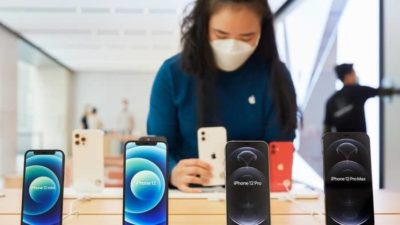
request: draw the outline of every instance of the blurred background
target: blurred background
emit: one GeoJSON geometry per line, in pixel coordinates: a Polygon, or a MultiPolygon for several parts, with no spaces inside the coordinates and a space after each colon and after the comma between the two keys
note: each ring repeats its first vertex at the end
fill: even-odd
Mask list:
{"type": "MultiPolygon", "coordinates": [[[[73,129],[86,127],[105,130],[106,175],[109,186],[120,186],[121,156],[121,142],[146,134],[146,124],[151,86],[156,72],[164,60],[180,51],[180,24],[192,1],[188,0],[102,0],[68,0],[0,0],[0,187],[18,187],[21,183],[24,150],[58,148],[71,155],[71,134],[73,129]],[[81,122],[86,115],[87,123],[81,122]]],[[[297,131],[294,179],[322,189],[322,145],[321,140],[326,101],[342,84],[337,80],[333,69],[336,64],[348,62],[354,63],[361,84],[376,87],[383,83],[390,85],[400,80],[400,66],[397,61],[400,47],[399,1],[393,0],[268,0],[276,16],[275,28],[281,59],[288,65],[297,92],[299,106],[303,114],[303,127],[297,131]]],[[[400,103],[399,99],[380,100],[375,98],[368,101],[366,107],[367,130],[371,140],[374,188],[400,189],[400,180],[395,172],[400,170],[398,145],[400,136],[398,132],[400,103]]]]}

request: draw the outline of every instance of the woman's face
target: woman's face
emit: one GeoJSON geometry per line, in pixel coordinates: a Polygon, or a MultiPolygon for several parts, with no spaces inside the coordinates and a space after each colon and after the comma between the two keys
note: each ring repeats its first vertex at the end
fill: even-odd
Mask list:
{"type": "Polygon", "coordinates": [[[256,45],[261,33],[261,19],[259,15],[247,6],[241,6],[229,5],[227,6],[222,6],[212,14],[209,24],[209,37],[210,41],[218,40],[223,39],[234,39],[245,42],[253,46],[256,45]]]}

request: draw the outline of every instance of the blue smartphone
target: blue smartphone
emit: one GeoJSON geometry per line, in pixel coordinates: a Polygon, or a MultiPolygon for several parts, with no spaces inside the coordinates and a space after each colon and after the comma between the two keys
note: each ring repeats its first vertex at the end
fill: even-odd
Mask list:
{"type": "Polygon", "coordinates": [[[128,141],[125,146],[124,163],[124,183],[123,206],[123,225],[145,225],[149,224],[156,225],[164,225],[168,224],[168,189],[167,166],[167,146],[165,142],[150,140],[128,141]]]}
{"type": "Polygon", "coordinates": [[[29,150],[25,153],[24,162],[23,189],[22,194],[22,202],[21,225],[62,225],[63,194],[64,172],[64,165],[65,157],[63,152],[59,150],[29,150]]]}

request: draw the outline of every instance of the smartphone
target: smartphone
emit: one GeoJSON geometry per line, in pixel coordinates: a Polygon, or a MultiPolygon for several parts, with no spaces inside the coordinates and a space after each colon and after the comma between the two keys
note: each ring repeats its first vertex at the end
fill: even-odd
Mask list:
{"type": "Polygon", "coordinates": [[[203,127],[198,129],[197,135],[198,137],[198,147],[199,159],[204,161],[211,165],[213,169],[213,176],[207,186],[223,186],[225,183],[225,167],[224,169],[225,157],[224,151],[227,141],[227,130],[223,127],[203,127]]]}
{"type": "Polygon", "coordinates": [[[63,199],[64,171],[65,158],[64,153],[60,150],[29,150],[25,152],[24,163],[22,199],[21,222],[22,225],[38,225],[47,224],[62,225],[63,199]]]}
{"type": "Polygon", "coordinates": [[[90,193],[101,192],[104,188],[104,132],[100,130],[82,130],[74,130],[72,136],[72,146],[73,180],[73,185],[74,189],[78,192],[86,193],[90,193]],[[90,162],[90,165],[87,164],[90,162]]]}
{"type": "Polygon", "coordinates": [[[155,141],[130,141],[125,144],[124,163],[123,207],[123,225],[130,225],[151,224],[164,225],[168,224],[168,190],[167,159],[167,146],[165,142],[155,141]]]}
{"type": "Polygon", "coordinates": [[[283,192],[290,191],[292,187],[292,172],[293,162],[294,146],[292,142],[270,142],[269,145],[269,160],[270,184],[271,192],[283,192]]]}
{"type": "Polygon", "coordinates": [[[369,137],[364,133],[328,133],[323,137],[324,155],[324,177],[325,193],[326,225],[356,224],[361,225],[374,225],[373,194],[370,149],[370,144],[369,137]]]}
{"type": "Polygon", "coordinates": [[[268,155],[268,144],[262,141],[229,141],[226,146],[226,193],[227,215],[227,225],[245,225],[249,224],[266,225],[270,225],[270,198],[268,164],[269,164],[268,155]]]}

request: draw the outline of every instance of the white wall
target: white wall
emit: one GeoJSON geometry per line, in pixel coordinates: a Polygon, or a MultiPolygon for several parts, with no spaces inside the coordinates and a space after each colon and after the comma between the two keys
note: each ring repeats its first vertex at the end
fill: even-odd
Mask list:
{"type": "MultiPolygon", "coordinates": [[[[400,142],[400,132],[399,134],[400,124],[399,114],[400,110],[400,97],[397,96],[385,105],[385,135],[384,139],[385,149],[385,167],[384,165],[385,173],[385,188],[400,190],[400,178],[399,174],[400,168],[400,150],[399,146],[400,142]]],[[[384,73],[385,77],[392,79],[396,83],[399,88],[400,86],[400,65],[399,61],[400,55],[400,13],[399,15],[400,4],[400,0],[384,0],[384,73]]]]}
{"type": "Polygon", "coordinates": [[[17,138],[16,134],[17,126],[17,64],[18,59],[17,48],[17,39],[12,35],[5,31],[0,26],[0,177],[6,174],[15,173],[15,166],[17,147],[17,138]]]}
{"type": "Polygon", "coordinates": [[[134,114],[136,125],[135,132],[141,135],[146,133],[146,124],[149,105],[150,93],[155,73],[79,73],[74,76],[74,124],[75,129],[80,127],[80,121],[85,105],[89,104],[94,106],[98,109],[98,113],[102,120],[106,130],[110,130],[115,129],[118,115],[122,108],[121,100],[124,98],[128,98],[130,105],[130,111],[134,114]]]}

